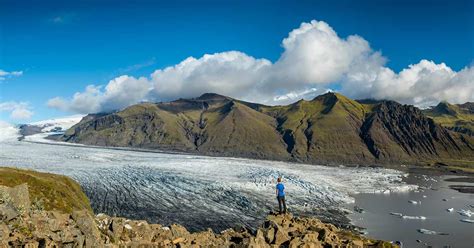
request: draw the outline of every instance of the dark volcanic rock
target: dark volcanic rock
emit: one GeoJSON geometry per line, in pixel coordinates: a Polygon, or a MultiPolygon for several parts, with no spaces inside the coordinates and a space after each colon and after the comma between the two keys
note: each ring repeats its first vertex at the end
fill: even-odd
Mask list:
{"type": "Polygon", "coordinates": [[[38,126],[34,125],[33,125],[24,124],[19,126],[20,134],[20,135],[25,136],[33,135],[39,133],[43,132],[41,131],[43,127],[38,126]]]}
{"type": "Polygon", "coordinates": [[[387,101],[378,105],[373,113],[370,113],[366,119],[361,129],[361,136],[374,156],[379,159],[387,159],[395,161],[400,160],[406,160],[420,158],[442,157],[460,154],[462,151],[458,143],[452,135],[444,128],[437,124],[431,119],[425,117],[420,110],[415,107],[408,105],[402,105],[392,101],[387,101]]]}

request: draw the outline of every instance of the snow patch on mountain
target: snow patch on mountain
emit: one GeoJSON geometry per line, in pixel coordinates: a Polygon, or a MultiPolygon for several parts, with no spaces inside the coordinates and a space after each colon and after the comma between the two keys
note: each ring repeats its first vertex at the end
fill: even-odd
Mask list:
{"type": "Polygon", "coordinates": [[[83,115],[71,115],[73,116],[68,116],[64,117],[45,120],[30,123],[27,125],[42,127],[41,131],[44,132],[53,132],[59,130],[65,131],[70,128],[74,125],[78,123],[85,116],[83,115]]]}

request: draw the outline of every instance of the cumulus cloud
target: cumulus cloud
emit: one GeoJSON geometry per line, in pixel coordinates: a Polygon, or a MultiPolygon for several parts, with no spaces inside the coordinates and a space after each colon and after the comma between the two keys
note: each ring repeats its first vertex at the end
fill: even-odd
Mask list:
{"type": "Polygon", "coordinates": [[[441,101],[447,101],[453,103],[463,103],[469,101],[474,101],[474,67],[467,67],[458,72],[454,71],[444,63],[436,64],[434,61],[422,60],[418,63],[410,66],[397,73],[386,67],[381,67],[373,71],[367,71],[365,76],[360,74],[356,77],[348,76],[347,80],[342,83],[342,92],[346,92],[350,96],[356,98],[390,99],[404,103],[411,104],[421,107],[426,107],[437,104],[441,101]]]}
{"type": "Polygon", "coordinates": [[[14,77],[18,77],[23,75],[23,71],[10,71],[10,72],[0,69],[0,81],[6,80],[8,78],[14,77]]]}
{"type": "Polygon", "coordinates": [[[146,97],[151,90],[151,84],[145,77],[137,78],[131,77],[124,75],[109,81],[103,90],[101,86],[89,85],[87,86],[84,92],[78,92],[73,95],[72,99],[67,100],[60,97],[56,97],[48,100],[47,105],[50,107],[65,111],[81,113],[87,113],[106,112],[120,109],[135,103],[146,100],[146,97]]]}
{"type": "Polygon", "coordinates": [[[239,98],[246,98],[252,95],[259,94],[256,90],[258,89],[256,84],[263,81],[267,73],[271,66],[271,61],[264,59],[256,59],[241,52],[233,51],[213,54],[207,54],[198,59],[191,57],[186,59],[177,65],[168,67],[162,70],[156,70],[151,76],[151,81],[153,84],[153,96],[158,99],[170,100],[179,97],[193,97],[208,92],[214,92],[239,98]]]}
{"type": "Polygon", "coordinates": [[[316,84],[325,84],[339,81],[343,75],[354,69],[355,64],[363,63],[373,65],[379,65],[385,63],[385,60],[379,53],[372,51],[367,41],[356,35],[352,35],[344,39],[339,37],[335,31],[326,23],[321,21],[312,21],[309,23],[302,23],[300,27],[290,32],[288,36],[282,42],[284,50],[283,54],[275,64],[273,70],[273,80],[281,82],[282,85],[291,86],[296,83],[301,85],[316,84]]]}
{"type": "Polygon", "coordinates": [[[357,35],[351,35],[347,37],[340,37],[333,28],[324,22],[312,20],[291,31],[282,42],[283,53],[274,63],[264,58],[256,58],[238,51],[231,51],[212,54],[206,54],[199,58],[190,57],[175,65],[156,70],[148,77],[136,78],[123,75],[112,80],[104,87],[90,85],[82,92],[75,93],[70,99],[54,98],[49,100],[48,105],[55,108],[80,113],[107,111],[118,109],[140,101],[161,101],[198,96],[203,93],[213,92],[245,100],[269,104],[284,104],[304,98],[311,98],[332,88],[338,88],[341,93],[356,98],[390,99],[423,107],[445,100],[455,103],[474,101],[474,70],[472,66],[457,72],[445,64],[422,59],[418,64],[410,65],[398,73],[385,66],[386,58],[379,52],[372,49],[368,41],[357,35]]]}
{"type": "Polygon", "coordinates": [[[14,120],[26,120],[31,118],[33,114],[30,107],[28,103],[24,102],[20,102],[10,101],[8,102],[1,102],[0,105],[0,112],[9,112],[10,114],[10,118],[14,120]]]}

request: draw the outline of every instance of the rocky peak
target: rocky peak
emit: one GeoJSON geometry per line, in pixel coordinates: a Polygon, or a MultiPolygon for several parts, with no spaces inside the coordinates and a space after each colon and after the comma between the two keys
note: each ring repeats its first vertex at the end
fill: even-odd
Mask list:
{"type": "Polygon", "coordinates": [[[321,101],[327,104],[332,104],[337,101],[338,101],[341,96],[340,94],[333,92],[327,92],[327,93],[314,97],[312,101],[321,101]]]}
{"type": "Polygon", "coordinates": [[[458,105],[462,111],[466,112],[464,113],[474,114],[474,102],[467,102],[463,104],[460,104],[458,105]]]}
{"type": "Polygon", "coordinates": [[[218,101],[229,100],[230,98],[226,96],[220,95],[216,93],[205,93],[203,94],[197,98],[196,99],[196,100],[207,101],[218,101]]]}
{"type": "Polygon", "coordinates": [[[433,112],[440,115],[447,115],[456,116],[457,114],[457,112],[454,105],[452,105],[447,102],[443,101],[444,102],[440,102],[437,106],[432,109],[432,113],[433,112]]]}
{"type": "Polygon", "coordinates": [[[459,151],[458,146],[448,131],[437,124],[431,119],[424,116],[421,110],[411,105],[403,105],[393,101],[382,101],[375,109],[375,111],[368,116],[361,129],[361,136],[368,146],[369,150],[373,153],[376,158],[391,157],[399,158],[404,153],[414,157],[419,156],[423,157],[434,156],[438,156],[445,150],[459,151]],[[390,146],[391,143],[401,148],[398,152],[394,145],[390,146]]]}

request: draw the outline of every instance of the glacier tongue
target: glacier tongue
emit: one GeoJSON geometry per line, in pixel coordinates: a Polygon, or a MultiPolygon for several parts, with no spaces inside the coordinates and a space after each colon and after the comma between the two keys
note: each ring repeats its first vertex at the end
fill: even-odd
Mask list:
{"type": "Polygon", "coordinates": [[[313,214],[329,220],[342,217],[341,204],[354,202],[353,194],[362,193],[377,193],[413,190],[417,186],[405,184],[401,179],[406,175],[396,170],[377,168],[330,167],[271,161],[176,154],[157,153],[63,145],[42,144],[26,142],[12,141],[1,143],[0,162],[9,165],[68,175],[79,182],[89,197],[95,211],[167,224],[175,222],[180,223],[193,230],[209,227],[220,230],[237,225],[256,226],[269,211],[276,208],[275,189],[276,178],[281,175],[286,187],[287,201],[290,211],[305,214],[313,214]],[[23,155],[28,151],[28,156],[23,155]]]}

